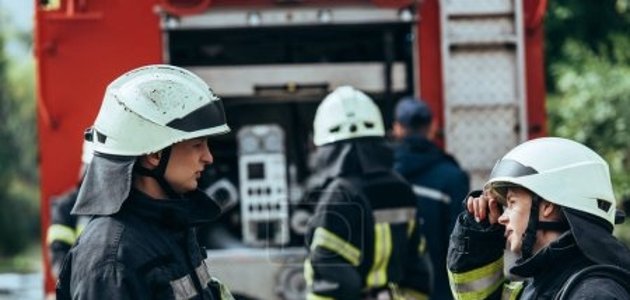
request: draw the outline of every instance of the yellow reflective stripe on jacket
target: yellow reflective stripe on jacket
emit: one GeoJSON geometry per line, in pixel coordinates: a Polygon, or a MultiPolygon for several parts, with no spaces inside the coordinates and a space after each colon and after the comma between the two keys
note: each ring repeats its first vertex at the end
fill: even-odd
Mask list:
{"type": "Polygon", "coordinates": [[[215,278],[214,279],[214,276],[212,280],[218,282],[218,284],[220,288],[220,300],[235,300],[234,296],[231,293],[226,285],[220,282],[215,278]]]}
{"type": "Polygon", "coordinates": [[[427,300],[429,299],[428,295],[412,289],[406,288],[400,288],[400,291],[402,295],[405,300],[427,300]]]}
{"type": "Polygon", "coordinates": [[[516,300],[523,288],[523,281],[515,281],[505,284],[503,288],[502,299],[503,300],[516,300]]]}
{"type": "Polygon", "coordinates": [[[48,245],[56,241],[60,241],[72,245],[75,243],[77,237],[73,228],[64,225],[58,224],[52,224],[47,231],[47,237],[46,241],[48,245]]]}
{"type": "Polygon", "coordinates": [[[331,251],[343,257],[354,266],[358,266],[360,262],[360,257],[361,253],[360,250],[350,243],[344,240],[335,234],[321,227],[317,227],[313,235],[313,239],[310,248],[312,252],[317,247],[321,247],[331,251]]]}
{"type": "Polygon", "coordinates": [[[483,299],[489,296],[501,286],[504,280],[503,273],[503,256],[497,260],[483,267],[470,271],[462,273],[454,273],[448,270],[448,274],[452,292],[456,299],[483,299]]]}
{"type": "Polygon", "coordinates": [[[304,262],[304,276],[307,287],[308,287],[312,286],[314,275],[314,273],[310,259],[306,258],[304,262]]]}
{"type": "MultiPolygon", "coordinates": [[[[314,273],[310,259],[306,258],[304,262],[304,278],[306,283],[307,289],[308,290],[310,291],[312,288],[314,277],[314,273]]],[[[319,295],[312,292],[309,292],[307,295],[306,299],[309,300],[334,300],[334,298],[319,295]]]]}
{"type": "Polygon", "coordinates": [[[411,237],[412,234],[414,229],[415,229],[416,221],[417,220],[413,219],[409,221],[407,225],[407,236],[410,237],[411,237]]]}
{"type": "Polygon", "coordinates": [[[424,255],[424,254],[426,250],[426,238],[423,236],[422,236],[418,245],[418,251],[420,255],[424,255]]]}
{"type": "Polygon", "coordinates": [[[370,272],[367,274],[367,288],[380,287],[386,284],[388,279],[387,276],[387,269],[392,250],[392,241],[390,224],[386,223],[379,223],[375,225],[374,236],[374,257],[370,272]]]}
{"type": "Polygon", "coordinates": [[[314,293],[310,292],[312,293],[308,293],[306,297],[306,300],[335,300],[334,298],[318,295],[314,293]]]}

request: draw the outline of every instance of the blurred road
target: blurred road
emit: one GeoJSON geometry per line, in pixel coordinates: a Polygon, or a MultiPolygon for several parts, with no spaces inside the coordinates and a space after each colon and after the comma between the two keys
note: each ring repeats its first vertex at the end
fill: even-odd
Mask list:
{"type": "Polygon", "coordinates": [[[0,276],[0,300],[40,300],[44,298],[43,293],[43,282],[42,273],[29,273],[25,274],[9,273],[2,273],[0,276]]]}

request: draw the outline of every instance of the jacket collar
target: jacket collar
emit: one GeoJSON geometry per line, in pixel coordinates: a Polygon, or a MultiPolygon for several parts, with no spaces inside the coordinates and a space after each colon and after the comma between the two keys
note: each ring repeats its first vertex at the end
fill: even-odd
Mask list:
{"type": "Polygon", "coordinates": [[[187,194],[183,197],[179,199],[155,199],[132,187],[128,199],[122,204],[121,214],[130,213],[141,217],[151,222],[178,229],[196,226],[209,222],[217,218],[221,212],[219,206],[211,199],[202,192],[198,190],[187,194]]]}
{"type": "Polygon", "coordinates": [[[457,165],[457,163],[441,149],[437,147],[434,143],[421,136],[415,135],[413,136],[408,136],[403,139],[396,145],[395,152],[395,169],[403,175],[408,176],[420,172],[425,172],[430,169],[435,165],[450,160],[457,165]]]}
{"type": "Polygon", "coordinates": [[[308,189],[316,189],[325,186],[328,181],[334,178],[341,176],[348,177],[365,175],[390,171],[393,165],[393,152],[386,144],[383,138],[368,137],[347,140],[318,147],[314,157],[313,168],[316,172],[309,178],[308,189]]]}
{"type": "Polygon", "coordinates": [[[566,269],[567,259],[570,258],[576,260],[583,256],[578,248],[574,238],[570,232],[566,232],[557,239],[528,259],[519,259],[514,266],[510,269],[510,273],[524,278],[535,277],[540,274],[544,274],[553,273],[546,270],[562,270],[566,269]]]}

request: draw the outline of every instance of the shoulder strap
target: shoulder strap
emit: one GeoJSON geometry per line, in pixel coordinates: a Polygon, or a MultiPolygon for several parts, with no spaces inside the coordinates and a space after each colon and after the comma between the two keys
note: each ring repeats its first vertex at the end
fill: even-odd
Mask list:
{"type": "Polygon", "coordinates": [[[554,298],[556,300],[562,300],[569,299],[569,297],[578,284],[589,278],[595,277],[600,278],[607,278],[613,280],[625,289],[630,296],[630,281],[627,280],[630,278],[630,272],[627,271],[619,267],[611,265],[594,265],[585,268],[571,276],[558,292],[554,298]]]}

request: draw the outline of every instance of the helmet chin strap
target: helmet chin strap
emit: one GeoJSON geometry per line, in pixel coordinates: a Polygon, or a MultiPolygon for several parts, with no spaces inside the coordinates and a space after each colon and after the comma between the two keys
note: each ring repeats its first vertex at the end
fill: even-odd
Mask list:
{"type": "Polygon", "coordinates": [[[527,229],[523,235],[522,251],[521,249],[523,259],[529,259],[533,254],[533,248],[537,238],[536,234],[538,230],[545,230],[563,232],[569,229],[567,222],[555,221],[541,221],[538,219],[539,213],[540,197],[537,195],[532,193],[532,206],[530,212],[527,229]]]}
{"type": "Polygon", "coordinates": [[[532,201],[529,218],[528,225],[524,233],[523,233],[521,250],[523,259],[526,259],[532,256],[533,252],[533,247],[536,241],[536,234],[538,226],[539,205],[540,199],[536,194],[532,194],[532,201]]]}
{"type": "Polygon", "coordinates": [[[139,175],[151,177],[155,179],[166,194],[170,199],[174,199],[181,198],[181,195],[176,192],[172,187],[166,180],[164,176],[166,171],[167,166],[170,159],[171,147],[168,147],[160,151],[161,153],[160,160],[157,167],[153,169],[148,169],[138,164],[135,165],[134,168],[139,175]]]}

